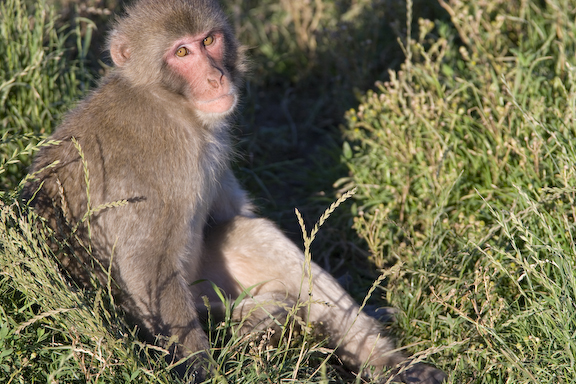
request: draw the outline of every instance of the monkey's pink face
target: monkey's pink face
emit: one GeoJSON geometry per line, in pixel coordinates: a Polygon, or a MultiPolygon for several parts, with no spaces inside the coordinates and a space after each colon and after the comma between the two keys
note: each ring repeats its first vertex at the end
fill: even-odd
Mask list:
{"type": "Polygon", "coordinates": [[[210,32],[182,38],[170,48],[165,57],[166,62],[171,69],[182,77],[186,84],[190,99],[195,109],[205,114],[222,114],[230,111],[234,108],[237,99],[236,90],[230,79],[229,75],[224,68],[223,61],[225,50],[224,34],[217,32],[210,32]]]}

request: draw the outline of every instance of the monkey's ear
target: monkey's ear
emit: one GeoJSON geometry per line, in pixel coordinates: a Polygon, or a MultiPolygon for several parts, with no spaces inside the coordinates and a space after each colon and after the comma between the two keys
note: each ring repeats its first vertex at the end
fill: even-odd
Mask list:
{"type": "Polygon", "coordinates": [[[110,37],[109,43],[110,49],[110,54],[113,61],[117,67],[121,67],[129,60],[130,56],[130,51],[127,40],[124,35],[117,31],[113,31],[110,37]]]}

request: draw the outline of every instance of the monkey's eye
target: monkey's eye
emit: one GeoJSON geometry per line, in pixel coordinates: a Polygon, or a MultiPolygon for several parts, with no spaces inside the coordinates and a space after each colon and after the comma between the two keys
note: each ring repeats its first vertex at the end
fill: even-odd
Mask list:
{"type": "Polygon", "coordinates": [[[180,47],[176,52],[176,56],[181,57],[183,57],[189,54],[188,50],[184,47],[180,47]]]}
{"type": "Polygon", "coordinates": [[[215,40],[214,36],[210,35],[203,40],[203,42],[204,46],[208,46],[213,44],[215,40]]]}

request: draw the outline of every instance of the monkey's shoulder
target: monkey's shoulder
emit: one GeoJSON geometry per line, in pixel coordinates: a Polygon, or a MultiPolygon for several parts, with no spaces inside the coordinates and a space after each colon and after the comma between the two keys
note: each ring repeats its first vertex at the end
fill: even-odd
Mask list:
{"type": "Polygon", "coordinates": [[[177,96],[171,98],[161,91],[144,86],[136,86],[132,84],[118,73],[112,73],[104,78],[98,87],[67,116],[65,127],[94,134],[106,139],[106,143],[117,143],[126,149],[127,144],[133,147],[143,146],[150,147],[149,143],[153,142],[157,153],[164,144],[167,150],[185,142],[191,134],[195,134],[197,122],[193,113],[177,96]]]}

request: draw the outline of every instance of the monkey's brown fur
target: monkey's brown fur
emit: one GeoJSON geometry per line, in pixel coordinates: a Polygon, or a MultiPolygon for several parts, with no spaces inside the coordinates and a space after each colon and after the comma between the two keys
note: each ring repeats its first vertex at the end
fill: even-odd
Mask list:
{"type": "MultiPolygon", "coordinates": [[[[301,288],[304,258],[302,252],[269,221],[254,216],[250,203],[229,168],[230,146],[228,119],[236,104],[237,92],[244,70],[244,57],[220,8],[212,0],[142,0],[129,7],[126,15],[118,20],[110,38],[110,51],[116,67],[86,99],[68,115],[51,138],[61,141],[59,145],[44,147],[34,161],[32,172],[38,172],[37,178],[26,186],[24,196],[63,238],[70,237],[70,228],[77,228],[71,251],[78,257],[63,257],[62,263],[79,282],[87,283],[87,273],[93,272],[104,280],[112,259],[112,275],[119,288],[119,302],[136,321],[152,335],[176,336],[181,347],[173,353],[176,357],[208,349],[208,340],[201,327],[197,310],[203,306],[201,297],[206,294],[214,304],[219,301],[208,283],[190,285],[200,279],[212,280],[234,299],[247,287],[255,286],[252,296],[236,309],[235,316],[240,318],[250,313],[248,324],[258,324],[267,313],[257,309],[259,305],[274,306],[293,305],[299,292],[308,292],[308,277],[301,288]],[[127,201],[123,205],[102,209],[86,216],[88,209],[119,201],[127,201]],[[104,269],[91,261],[84,247],[89,247],[104,269]],[[89,172],[89,195],[85,178],[85,163],[89,172]]],[[[307,315],[312,322],[322,322],[330,335],[330,345],[338,346],[337,353],[350,368],[357,370],[367,364],[378,370],[404,362],[405,356],[397,352],[376,321],[359,310],[358,306],[327,272],[312,264],[312,304],[307,315]]],[[[441,371],[423,364],[415,364],[400,378],[408,380],[411,375],[420,383],[439,383],[445,376],[441,371]]]]}

